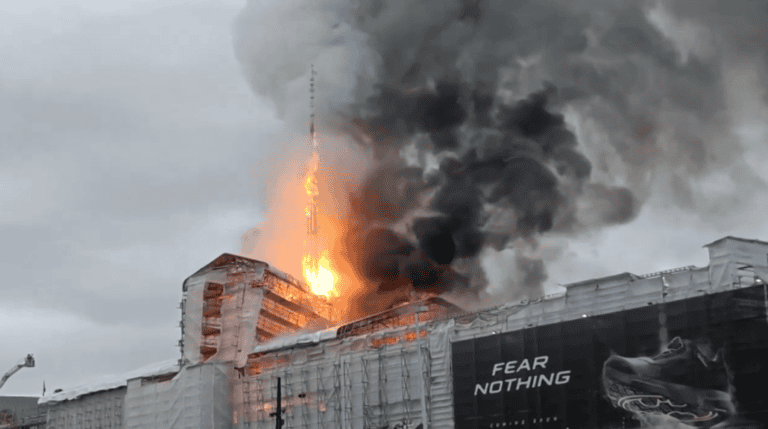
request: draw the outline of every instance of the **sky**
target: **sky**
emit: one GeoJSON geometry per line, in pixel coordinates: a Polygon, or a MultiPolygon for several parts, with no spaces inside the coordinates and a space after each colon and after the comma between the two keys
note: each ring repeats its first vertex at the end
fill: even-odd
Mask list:
{"type": "Polygon", "coordinates": [[[239,2],[34,1],[30,2],[3,2],[0,8],[0,137],[0,262],[7,281],[0,288],[0,372],[4,373],[29,352],[35,355],[37,367],[20,370],[0,391],[4,395],[41,395],[44,380],[48,392],[104,374],[128,371],[148,363],[179,356],[181,284],[185,278],[223,252],[239,252],[240,236],[263,216],[254,171],[265,161],[261,143],[281,127],[268,103],[256,98],[247,86],[233,53],[229,24],[243,5],[239,2]]]}
{"type": "MultiPolygon", "coordinates": [[[[190,1],[66,1],[38,0],[0,4],[0,262],[5,281],[0,288],[0,374],[29,353],[35,354],[36,368],[22,368],[0,391],[2,395],[41,395],[44,381],[48,392],[179,356],[181,286],[185,278],[223,252],[239,253],[242,235],[264,220],[269,183],[263,180],[263,171],[274,171],[284,159],[286,108],[290,110],[293,96],[276,103],[280,92],[301,93],[301,74],[286,84],[289,89],[273,88],[270,99],[252,87],[233,46],[233,22],[244,7],[244,0],[190,1]]],[[[761,216],[731,221],[727,214],[715,220],[670,208],[666,200],[650,197],[633,222],[585,234],[558,245],[558,263],[549,265],[548,291],[557,291],[556,285],[627,271],[640,274],[689,265],[705,266],[709,261],[703,245],[726,235],[768,240],[768,221],[761,216]]],[[[763,179],[768,181],[768,120],[758,68],[750,62],[734,63],[724,72],[736,137],[745,149],[745,162],[763,179]]],[[[697,54],[696,31],[663,11],[651,18],[683,56],[697,54]]],[[[504,278],[503,262],[484,261],[496,278],[504,278]]],[[[270,2],[250,2],[269,16],[270,2]]],[[[579,137],[589,133],[573,120],[572,129],[579,137]]],[[[723,210],[748,213],[750,203],[723,210]]]]}

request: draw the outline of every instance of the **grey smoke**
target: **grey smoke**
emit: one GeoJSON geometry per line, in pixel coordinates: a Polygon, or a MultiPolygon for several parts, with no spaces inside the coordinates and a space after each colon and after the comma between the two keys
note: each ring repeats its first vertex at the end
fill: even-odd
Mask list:
{"type": "MultiPolygon", "coordinates": [[[[720,2],[605,0],[506,1],[502,0],[364,0],[356,1],[286,1],[267,12],[251,0],[235,26],[236,50],[255,92],[273,99],[282,112],[289,108],[290,83],[306,76],[308,64],[314,61],[325,85],[330,107],[324,120],[343,129],[369,150],[376,167],[353,196],[351,247],[369,251],[357,260],[359,269],[386,289],[408,284],[441,290],[482,288],[471,268],[486,249],[534,249],[541,236],[570,236],[633,220],[647,199],[698,214],[703,220],[721,225],[734,220],[726,207],[743,207],[756,202],[766,186],[744,161],[743,152],[731,130],[723,67],[731,61],[748,60],[762,64],[763,80],[767,75],[766,3],[747,0],[720,2]]],[[[544,260],[523,255],[515,258],[516,285],[536,294],[546,277],[544,260]]]]}
{"type": "MultiPolygon", "coordinates": [[[[371,153],[383,161],[353,197],[355,227],[350,231],[348,247],[360,255],[358,266],[380,289],[387,290],[407,285],[420,289],[480,294],[468,277],[460,274],[453,265],[454,260],[475,259],[489,245],[499,251],[518,240],[535,243],[537,237],[550,232],[573,232],[587,227],[579,219],[577,201],[592,201],[592,227],[626,222],[636,215],[636,204],[630,190],[590,182],[591,164],[579,151],[575,135],[566,126],[564,117],[547,109],[548,102],[558,99],[558,90],[550,86],[508,106],[470,85],[449,77],[414,89],[400,89],[395,82],[386,82],[377,95],[368,100],[365,107],[378,113],[367,117],[359,115],[354,118],[354,133],[360,143],[371,148],[371,153]],[[422,143],[416,150],[440,161],[437,168],[429,169],[424,161],[411,166],[407,157],[393,156],[417,139],[422,143]]],[[[518,286],[526,286],[530,295],[536,295],[547,276],[542,261],[517,254],[514,264],[519,275],[518,286]]]]}

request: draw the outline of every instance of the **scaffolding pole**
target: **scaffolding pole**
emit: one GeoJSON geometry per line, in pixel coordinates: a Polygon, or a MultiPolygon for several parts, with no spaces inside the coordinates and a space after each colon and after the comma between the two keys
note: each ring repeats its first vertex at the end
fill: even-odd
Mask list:
{"type": "Polygon", "coordinates": [[[424,429],[429,429],[426,393],[427,388],[428,376],[423,356],[421,340],[420,319],[419,315],[423,312],[428,311],[427,306],[420,306],[415,310],[416,326],[416,339],[419,365],[421,369],[421,383],[420,387],[421,399],[421,412],[422,424],[424,429]]]}

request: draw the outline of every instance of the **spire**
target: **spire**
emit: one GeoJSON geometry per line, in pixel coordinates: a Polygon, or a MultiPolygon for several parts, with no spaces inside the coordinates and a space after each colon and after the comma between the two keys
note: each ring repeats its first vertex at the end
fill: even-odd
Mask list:
{"type": "MultiPolygon", "coordinates": [[[[318,147],[315,133],[314,120],[314,78],[315,74],[313,66],[311,64],[310,85],[310,141],[312,154],[310,164],[311,172],[307,182],[305,185],[310,198],[307,208],[307,217],[308,233],[311,237],[315,237],[318,231],[317,206],[317,202],[316,198],[318,194],[317,183],[315,175],[318,167],[319,160],[319,156],[317,152],[318,147]]],[[[313,248],[315,243],[311,243],[313,248]]]]}
{"type": "Polygon", "coordinates": [[[314,77],[315,73],[312,65],[311,64],[310,85],[310,136],[313,147],[315,146],[314,116],[314,77]]]}

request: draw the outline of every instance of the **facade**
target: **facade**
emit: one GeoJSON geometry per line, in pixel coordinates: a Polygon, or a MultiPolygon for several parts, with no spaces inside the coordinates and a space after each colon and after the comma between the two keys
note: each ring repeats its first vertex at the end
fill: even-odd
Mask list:
{"type": "MultiPolygon", "coordinates": [[[[621,274],[567,285],[565,292],[531,301],[509,303],[476,313],[464,313],[437,297],[428,297],[345,325],[317,330],[334,319],[328,304],[307,293],[300,283],[261,262],[225,254],[190,277],[184,282],[183,329],[183,368],[165,377],[134,377],[123,386],[123,426],[137,429],[164,428],[274,428],[278,378],[281,384],[281,406],[286,428],[328,428],[339,429],[446,428],[469,429],[512,427],[531,428],[765,428],[768,420],[768,395],[762,393],[768,381],[768,242],[727,237],[706,246],[711,259],[708,267],[685,267],[647,275],[621,274]],[[267,319],[295,331],[278,331],[262,321],[267,319]]],[[[62,392],[68,399],[52,406],[85,404],[89,396],[62,392]]],[[[91,396],[118,394],[105,391],[88,391],[91,396]]],[[[52,426],[66,428],[99,426],[52,426]]],[[[49,416],[59,416],[52,407],[49,416]]]]}
{"type": "MultiPolygon", "coordinates": [[[[149,365],[127,373],[106,377],[91,383],[56,392],[42,397],[37,402],[45,418],[46,428],[51,429],[113,429],[126,427],[126,397],[130,380],[138,380],[143,384],[161,383],[171,379],[179,372],[179,368],[177,359],[173,359],[149,365]]],[[[135,383],[132,388],[136,387],[135,383]]]]}
{"type": "Polygon", "coordinates": [[[126,387],[117,388],[85,394],[73,400],[64,401],[59,403],[48,403],[47,408],[47,429],[101,428],[120,429],[124,428],[124,412],[126,387]]]}
{"type": "Polygon", "coordinates": [[[125,429],[170,428],[207,429],[232,428],[228,380],[234,377],[228,364],[211,362],[203,364],[186,365],[180,372],[170,379],[157,381],[138,378],[128,381],[125,398],[125,429]]]}
{"type": "Polygon", "coordinates": [[[596,315],[589,315],[573,320],[473,338],[456,339],[452,344],[455,427],[468,429],[519,425],[538,428],[629,428],[640,427],[663,428],[716,427],[739,428],[762,428],[768,420],[768,399],[763,392],[768,376],[764,367],[768,361],[768,325],[766,321],[766,289],[764,283],[752,286],[596,315]]]}
{"type": "Polygon", "coordinates": [[[688,428],[695,427],[764,428],[768,417],[768,401],[763,393],[768,377],[765,367],[768,357],[768,243],[728,237],[708,245],[711,265],[702,268],[688,267],[640,276],[627,273],[567,285],[565,293],[430,322],[418,327],[412,325],[351,336],[339,335],[343,328],[312,337],[305,335],[256,347],[258,358],[272,363],[247,372],[234,382],[233,425],[238,428],[271,428],[275,425],[276,383],[280,377],[286,428],[374,428],[415,427],[477,429],[503,427],[550,428],[688,428]]]}
{"type": "Polygon", "coordinates": [[[37,403],[39,398],[37,397],[15,396],[0,396],[0,429],[11,428],[17,428],[22,429],[43,427],[45,421],[41,414],[37,403]]]}
{"type": "Polygon", "coordinates": [[[182,339],[180,343],[183,362],[200,363],[208,361],[234,361],[240,368],[244,365],[250,350],[257,344],[266,342],[273,338],[307,328],[321,329],[331,326],[336,318],[330,305],[326,300],[311,293],[303,283],[261,261],[229,254],[223,254],[185,280],[183,287],[182,314],[182,339]]]}
{"type": "Polygon", "coordinates": [[[65,391],[40,399],[40,405],[46,415],[42,422],[49,429],[88,429],[157,428],[215,429],[231,427],[230,400],[228,396],[230,375],[226,364],[212,362],[204,364],[188,365],[181,369],[175,368],[173,372],[168,372],[168,363],[160,363],[153,368],[135,371],[116,377],[112,381],[96,383],[65,391]]]}

